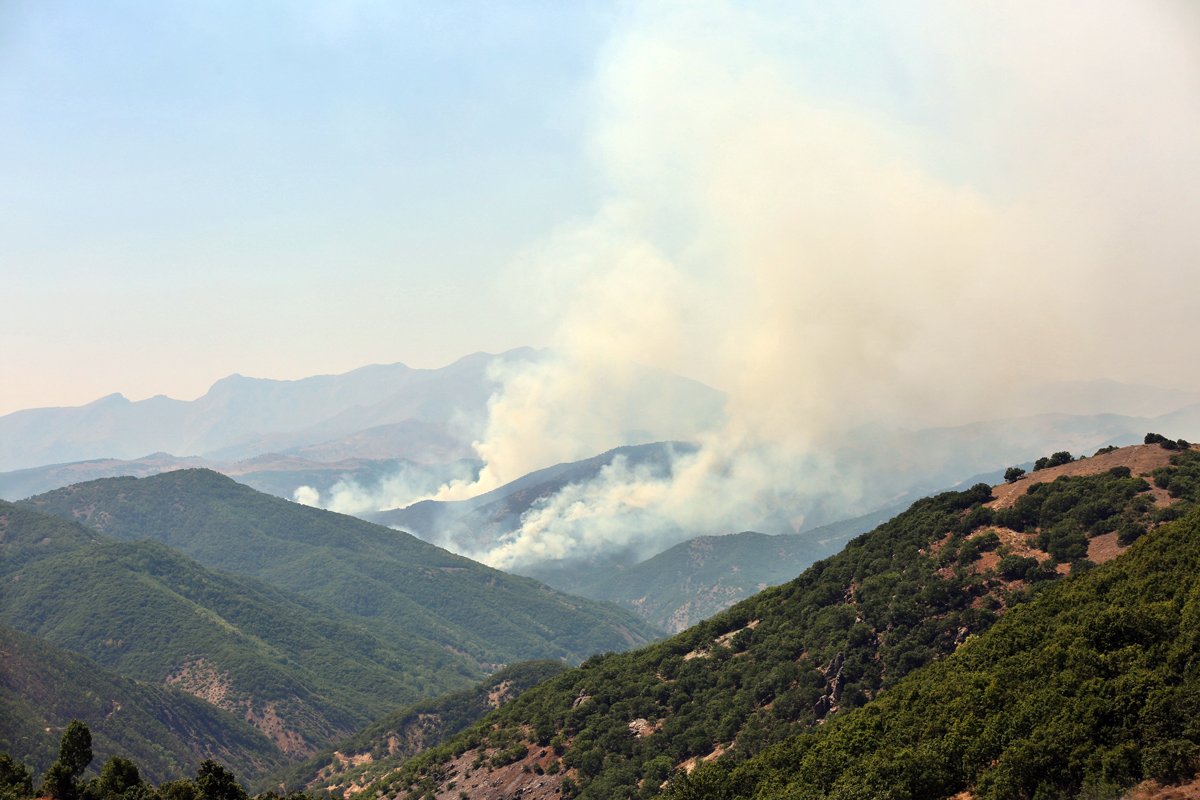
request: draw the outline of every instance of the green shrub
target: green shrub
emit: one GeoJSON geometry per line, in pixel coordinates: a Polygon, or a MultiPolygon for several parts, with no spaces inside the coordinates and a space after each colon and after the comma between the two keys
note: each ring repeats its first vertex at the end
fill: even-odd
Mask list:
{"type": "Polygon", "coordinates": [[[1144,775],[1165,784],[1178,783],[1192,777],[1196,772],[1200,747],[1192,741],[1180,739],[1172,739],[1149,745],[1142,753],[1142,767],[1144,775]]]}

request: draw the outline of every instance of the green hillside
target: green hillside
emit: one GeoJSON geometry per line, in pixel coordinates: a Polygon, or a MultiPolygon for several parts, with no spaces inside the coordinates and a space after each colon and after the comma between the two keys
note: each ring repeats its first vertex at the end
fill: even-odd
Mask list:
{"type": "Polygon", "coordinates": [[[1200,760],[1200,511],[1162,528],[1115,561],[1048,589],[946,659],[916,672],[869,705],[832,722],[818,733],[796,737],[735,768],[680,781],[669,795],[752,798],[937,798],[969,789],[978,800],[1070,797],[1115,798],[1143,778],[1169,783],[1192,777],[1200,760]]]}
{"type": "Polygon", "coordinates": [[[691,538],[636,564],[623,565],[621,557],[544,563],[528,570],[530,576],[589,598],[614,602],[668,632],[677,633],[770,586],[789,581],[814,562],[838,551],[853,537],[874,528],[907,508],[907,503],[794,534],[772,535],[753,532],[691,538]]]}
{"type": "Polygon", "coordinates": [[[559,661],[531,661],[507,667],[475,686],[408,706],[383,717],[352,736],[297,766],[288,769],[272,782],[314,791],[326,790],[341,793],[353,786],[357,791],[368,787],[396,771],[407,759],[445,740],[535,685],[564,671],[566,667],[559,661]]]}
{"type": "Polygon", "coordinates": [[[243,774],[259,773],[283,762],[283,755],[260,733],[239,718],[180,691],[124,678],[92,661],[5,626],[0,626],[0,748],[39,773],[57,756],[60,733],[71,719],[84,720],[92,730],[97,766],[111,754],[136,759],[144,776],[156,782],[191,775],[199,761],[212,758],[243,774]]]}
{"type": "Polygon", "coordinates": [[[768,535],[751,531],[737,534],[699,537],[682,543],[622,571],[613,570],[594,583],[581,587],[580,593],[593,598],[612,601],[628,608],[664,630],[678,632],[770,586],[790,580],[810,564],[837,549],[837,545],[826,547],[809,537],[798,535],[768,535]]]}
{"type": "Polygon", "coordinates": [[[114,671],[158,685],[172,684],[248,719],[289,755],[308,755],[327,742],[346,735],[387,709],[466,683],[471,665],[447,652],[410,647],[403,639],[394,647],[340,613],[248,578],[213,572],[157,542],[117,542],[77,524],[24,507],[0,503],[0,620],[60,647],[80,653],[114,671]]]}
{"type": "MultiPolygon", "coordinates": [[[[994,509],[988,485],[927,498],[781,587],[772,588],[670,639],[631,653],[598,657],[534,689],[443,746],[409,763],[391,786],[414,798],[453,782],[465,788],[499,783],[510,793],[523,787],[526,797],[541,797],[547,781],[567,795],[595,798],[655,796],[661,783],[679,770],[710,759],[731,766],[870,703],[915,672],[938,661],[990,628],[1007,610],[1028,604],[1067,572],[1085,574],[1094,568],[1085,556],[1093,546],[1114,555],[1122,544],[1184,512],[1195,500],[1200,481],[1200,455],[1193,450],[1176,456],[1177,465],[1154,470],[1153,481],[1163,492],[1125,467],[1107,468],[1122,456],[1108,455],[1099,474],[1064,476],[1048,482],[1027,481],[1014,503],[994,509]]],[[[1010,626],[1010,646],[1019,649],[1031,638],[1010,626]]],[[[1181,569],[1195,569],[1185,548],[1179,555],[1181,569]]],[[[1031,674],[1028,679],[1053,684],[1052,674],[1031,674]]],[[[909,796],[847,792],[844,797],[909,796]]]]}
{"type": "Polygon", "coordinates": [[[115,478],[79,484],[29,499],[24,505],[83,522],[121,540],[154,539],[180,550],[208,566],[255,577],[340,610],[364,622],[385,641],[418,643],[437,653],[462,652],[474,660],[477,678],[499,665],[532,658],[560,658],[577,661],[595,652],[626,649],[654,638],[656,631],[632,614],[609,604],[569,596],[530,579],[514,577],[452,554],[409,535],[351,517],[315,509],[263,494],[209,470],[183,470],[141,479],[115,478]]]}

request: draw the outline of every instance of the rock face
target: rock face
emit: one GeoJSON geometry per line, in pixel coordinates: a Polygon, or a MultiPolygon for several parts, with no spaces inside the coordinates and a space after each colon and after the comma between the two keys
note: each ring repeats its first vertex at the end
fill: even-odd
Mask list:
{"type": "Polygon", "coordinates": [[[825,693],[814,703],[814,713],[818,719],[822,719],[830,713],[836,711],[845,682],[844,671],[845,657],[844,653],[839,652],[825,669],[823,673],[825,684],[825,693]]]}

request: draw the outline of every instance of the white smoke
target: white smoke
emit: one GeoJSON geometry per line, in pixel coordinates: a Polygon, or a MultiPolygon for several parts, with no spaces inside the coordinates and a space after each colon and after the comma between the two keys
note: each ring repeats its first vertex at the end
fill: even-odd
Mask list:
{"type": "Polygon", "coordinates": [[[387,474],[375,480],[358,480],[346,476],[333,483],[324,493],[309,484],[300,486],[292,492],[295,502],[344,514],[354,515],[383,510],[404,507],[424,499],[431,499],[447,482],[470,484],[477,478],[477,469],[471,462],[459,461],[441,465],[429,465],[412,462],[401,464],[387,474]]]}
{"type": "Polygon", "coordinates": [[[293,501],[307,506],[321,508],[321,499],[320,492],[314,487],[307,485],[303,485],[296,488],[293,493],[293,501]]]}
{"type": "MultiPolygon", "coordinates": [[[[1200,199],[1200,107],[1196,19],[1171,4],[1007,4],[874,4],[853,10],[715,2],[637,5],[616,31],[596,74],[594,148],[614,198],[595,219],[569,224],[517,266],[519,284],[557,321],[556,359],[505,371],[477,452],[486,463],[478,482],[444,486],[441,498],[470,497],[541,466],[598,452],[613,444],[629,402],[628,363],[641,362],[694,374],[728,391],[727,417],[664,477],[614,462],[593,481],[568,487],[527,512],[519,529],[474,556],[498,566],[592,554],[613,547],[663,545],[663,537],[739,530],[773,515],[797,527],[812,508],[833,496],[848,509],[888,462],[839,464],[821,444],[866,425],[919,424],[1003,414],[1005,397],[1020,379],[1109,376],[1137,379],[1179,354],[1167,341],[1195,342],[1196,321],[1184,308],[1197,294],[1198,230],[1188,218],[1200,199]],[[1135,310],[1130,291],[1159,308],[1149,315],[1135,310]]],[[[673,409],[644,395],[635,401],[665,419],[673,409]]]]}

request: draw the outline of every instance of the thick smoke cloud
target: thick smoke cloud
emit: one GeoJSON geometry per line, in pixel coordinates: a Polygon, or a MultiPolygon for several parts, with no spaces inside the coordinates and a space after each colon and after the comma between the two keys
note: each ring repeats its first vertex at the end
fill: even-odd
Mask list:
{"type": "Polygon", "coordinates": [[[645,474],[617,461],[592,482],[568,487],[527,513],[520,529],[472,556],[505,568],[548,558],[585,557],[617,546],[658,550],[672,539],[768,524],[796,530],[820,506],[850,510],[898,462],[898,454],[858,449],[850,459],[833,444],[869,430],[1004,417],[1006,398],[1036,379],[1112,377],[1170,384],[1200,330],[1189,308],[1196,296],[1200,231],[1191,218],[1200,201],[1200,28],[1186,6],[1167,3],[881,4],[837,9],[715,3],[637,5],[619,25],[596,73],[593,146],[613,199],[595,218],[571,223],[522,259],[513,278],[537,313],[556,319],[556,358],[506,370],[477,451],[486,464],[478,481],[447,484],[439,497],[468,497],[548,464],[594,454],[617,443],[631,402],[660,421],[671,419],[673,408],[637,391],[628,364],[651,364],[695,375],[729,392],[725,420],[696,437],[700,449],[677,458],[669,475],[645,474]]]}

